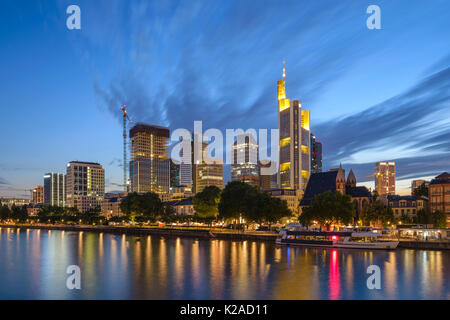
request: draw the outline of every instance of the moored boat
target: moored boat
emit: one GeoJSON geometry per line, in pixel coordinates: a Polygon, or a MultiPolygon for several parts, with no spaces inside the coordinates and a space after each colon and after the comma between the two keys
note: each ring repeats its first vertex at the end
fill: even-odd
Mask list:
{"type": "Polygon", "coordinates": [[[338,231],[321,231],[299,230],[282,230],[276,240],[276,243],[282,245],[291,245],[314,246],[338,248],[376,249],[395,249],[398,245],[399,241],[383,241],[379,239],[382,235],[369,229],[356,230],[338,231]]]}

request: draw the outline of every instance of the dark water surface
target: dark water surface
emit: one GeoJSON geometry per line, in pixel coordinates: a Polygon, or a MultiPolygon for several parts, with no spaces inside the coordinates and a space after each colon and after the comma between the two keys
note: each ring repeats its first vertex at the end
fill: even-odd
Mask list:
{"type": "Polygon", "coordinates": [[[450,299],[450,252],[420,250],[372,251],[294,247],[278,247],[272,243],[217,240],[199,240],[187,238],[164,238],[156,236],[130,236],[101,233],[33,230],[0,228],[0,299],[450,299]],[[66,288],[67,270],[68,265],[78,265],[81,270],[81,290],[70,290],[66,288]],[[366,283],[369,276],[366,272],[369,265],[379,265],[381,272],[381,289],[368,290],[366,283]]]}

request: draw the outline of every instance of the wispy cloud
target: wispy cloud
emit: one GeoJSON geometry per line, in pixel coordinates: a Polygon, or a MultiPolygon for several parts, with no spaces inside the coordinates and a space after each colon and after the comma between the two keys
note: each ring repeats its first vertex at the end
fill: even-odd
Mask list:
{"type": "Polygon", "coordinates": [[[400,177],[415,177],[435,173],[450,165],[450,65],[446,66],[425,78],[409,90],[382,103],[352,115],[322,123],[314,129],[324,142],[324,152],[326,156],[327,165],[335,165],[342,161],[360,168],[363,175],[369,174],[373,167],[373,162],[384,160],[397,160],[399,169],[398,173],[400,177]]]}

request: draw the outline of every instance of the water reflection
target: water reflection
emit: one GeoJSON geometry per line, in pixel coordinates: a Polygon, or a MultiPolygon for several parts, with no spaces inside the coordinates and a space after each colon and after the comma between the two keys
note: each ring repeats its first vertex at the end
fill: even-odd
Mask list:
{"type": "Polygon", "coordinates": [[[390,251],[361,251],[357,250],[292,247],[278,247],[271,243],[244,241],[201,240],[180,238],[144,237],[82,232],[24,230],[0,228],[0,298],[49,299],[416,299],[448,299],[450,277],[450,252],[441,251],[404,250],[390,251]],[[82,290],[67,290],[65,286],[67,265],[79,264],[82,274],[82,290]],[[379,265],[382,275],[382,290],[369,290],[366,285],[367,277],[366,268],[371,264],[379,265]]]}

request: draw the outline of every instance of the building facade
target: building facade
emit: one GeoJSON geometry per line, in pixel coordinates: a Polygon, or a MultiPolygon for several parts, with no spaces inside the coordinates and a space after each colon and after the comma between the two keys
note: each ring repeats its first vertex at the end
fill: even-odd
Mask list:
{"type": "Polygon", "coordinates": [[[259,176],[249,175],[251,176],[242,176],[238,177],[241,179],[239,181],[246,183],[255,187],[261,188],[260,187],[260,180],[259,176]]]}
{"type": "Polygon", "coordinates": [[[180,186],[180,168],[181,164],[178,163],[178,164],[173,161],[175,160],[170,159],[170,188],[180,186]]]}
{"type": "Polygon", "coordinates": [[[192,199],[183,199],[181,200],[177,200],[164,202],[163,204],[166,205],[170,205],[174,210],[174,214],[177,215],[194,215],[195,213],[194,207],[192,199]]]}
{"type": "Polygon", "coordinates": [[[237,136],[237,139],[232,146],[232,154],[231,175],[231,181],[241,181],[241,177],[258,177],[259,174],[258,169],[258,145],[255,138],[250,134],[242,134],[237,136]]]}
{"type": "Polygon", "coordinates": [[[35,186],[31,191],[31,201],[29,201],[33,204],[44,203],[44,186],[35,186]]]}
{"type": "Polygon", "coordinates": [[[422,209],[426,210],[428,203],[428,199],[424,197],[391,195],[387,195],[387,200],[388,206],[392,208],[395,218],[399,219],[403,216],[407,216],[411,220],[410,222],[412,223],[416,217],[418,211],[422,209]]]}
{"type": "Polygon", "coordinates": [[[194,164],[194,194],[201,192],[205,187],[210,186],[215,186],[222,190],[223,188],[223,164],[221,160],[217,159],[211,160],[207,162],[204,161],[200,164],[194,164]]]}
{"type": "Polygon", "coordinates": [[[124,215],[121,211],[120,206],[121,202],[126,198],[126,194],[124,193],[106,193],[105,196],[101,206],[101,215],[102,215],[108,218],[113,217],[119,216],[123,216],[124,215]]]}
{"type": "Polygon", "coordinates": [[[375,163],[375,170],[374,174],[375,180],[375,189],[379,196],[383,198],[389,195],[395,195],[395,174],[396,170],[394,161],[381,161],[375,163]]]}
{"type": "Polygon", "coordinates": [[[356,186],[356,177],[351,169],[346,179],[345,170],[340,166],[339,168],[333,169],[326,172],[316,173],[312,174],[308,182],[303,198],[300,203],[300,207],[301,211],[305,207],[310,206],[314,197],[325,192],[329,191],[333,192],[337,191],[344,195],[350,195],[352,198],[356,213],[355,222],[359,220],[363,207],[372,201],[372,196],[369,190],[363,186],[356,186]]]}
{"type": "Polygon", "coordinates": [[[299,214],[299,204],[300,198],[302,194],[302,191],[298,189],[297,190],[293,189],[282,189],[278,188],[276,189],[266,190],[265,192],[269,194],[271,197],[278,198],[287,202],[287,206],[294,216],[298,216],[299,214]]]}
{"type": "Polygon", "coordinates": [[[67,206],[76,208],[83,213],[93,209],[100,208],[104,199],[105,190],[104,169],[99,163],[88,162],[73,161],[67,164],[66,172],[67,182],[67,193],[66,198],[67,206]]]}
{"type": "Polygon", "coordinates": [[[412,196],[414,194],[414,190],[419,187],[423,184],[428,184],[427,181],[423,180],[412,180],[411,185],[411,192],[412,196]]]}
{"type": "MultiPolygon", "coordinates": [[[[273,174],[265,174],[263,169],[266,168],[270,168],[272,165],[271,161],[259,161],[258,164],[259,177],[259,181],[260,185],[259,186],[261,190],[265,190],[276,189],[277,187],[277,176],[278,176],[277,172],[273,174]]],[[[273,164],[276,166],[276,163],[273,164]]]]}
{"type": "Polygon", "coordinates": [[[430,183],[429,186],[429,204],[430,212],[432,213],[438,210],[446,214],[447,228],[450,228],[450,173],[445,172],[435,177],[430,183]]]}
{"type": "Polygon", "coordinates": [[[30,199],[18,198],[0,198],[0,203],[1,205],[5,205],[10,209],[14,206],[19,207],[19,206],[21,207],[30,203],[30,199]]]}
{"type": "Polygon", "coordinates": [[[145,193],[146,192],[153,192],[159,194],[168,194],[170,185],[170,171],[169,148],[169,141],[170,133],[169,128],[139,123],[130,129],[129,135],[131,142],[131,155],[130,168],[131,192],[145,193]]]}
{"type": "Polygon", "coordinates": [[[283,80],[278,80],[278,117],[279,139],[279,159],[278,182],[281,189],[296,189],[305,190],[311,171],[310,167],[311,163],[310,132],[310,118],[309,111],[303,109],[300,101],[296,100],[291,101],[286,97],[285,80],[285,69],[283,65],[283,80]]]}
{"type": "Polygon", "coordinates": [[[317,141],[315,135],[311,133],[311,139],[310,143],[311,149],[311,173],[317,173],[322,172],[322,143],[317,141]]]}
{"type": "Polygon", "coordinates": [[[44,175],[44,204],[54,206],[65,207],[66,205],[67,192],[66,191],[67,188],[66,183],[66,175],[59,173],[48,173],[44,175]]]}

